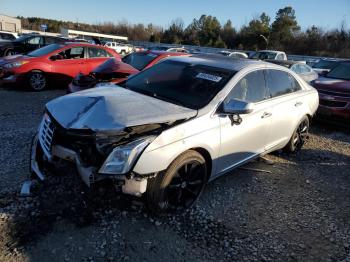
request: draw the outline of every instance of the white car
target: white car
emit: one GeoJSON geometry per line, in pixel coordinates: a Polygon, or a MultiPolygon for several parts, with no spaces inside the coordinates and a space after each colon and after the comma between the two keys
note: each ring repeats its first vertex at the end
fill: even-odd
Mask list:
{"type": "Polygon", "coordinates": [[[230,52],[232,51],[220,51],[219,54],[230,57],[237,58],[248,58],[248,55],[247,54],[243,52],[234,51],[230,52]]]}
{"type": "Polygon", "coordinates": [[[106,42],[105,46],[106,46],[113,49],[118,53],[122,55],[125,55],[130,53],[133,52],[133,46],[126,44],[115,42],[106,42]]]}
{"type": "Polygon", "coordinates": [[[16,33],[5,31],[0,31],[0,40],[3,41],[12,41],[18,38],[18,34],[16,33]]]}
{"type": "MultiPolygon", "coordinates": [[[[124,193],[139,196],[145,195],[148,207],[155,212],[171,210],[179,210],[190,207],[202,192],[206,183],[255,158],[279,149],[294,152],[299,150],[307,138],[310,121],[318,106],[318,92],[288,68],[260,61],[233,59],[201,55],[169,58],[131,77],[119,86],[111,85],[88,90],[64,96],[53,100],[46,105],[45,113],[33,142],[31,157],[31,166],[34,176],[40,179],[46,179],[45,166],[55,167],[60,162],[73,162],[83,182],[89,187],[97,186],[100,181],[108,180],[124,193]]],[[[30,182],[26,182],[22,188],[22,194],[29,192],[30,182]]]]}
{"type": "Polygon", "coordinates": [[[253,59],[264,60],[270,59],[279,60],[287,60],[287,56],[285,52],[281,51],[269,50],[261,50],[252,54],[249,58],[253,59]]]}

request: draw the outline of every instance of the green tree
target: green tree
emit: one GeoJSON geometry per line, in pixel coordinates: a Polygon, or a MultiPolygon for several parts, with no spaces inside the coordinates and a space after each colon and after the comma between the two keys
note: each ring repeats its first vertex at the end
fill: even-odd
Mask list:
{"type": "Polygon", "coordinates": [[[220,34],[222,40],[225,44],[226,46],[230,48],[234,48],[236,35],[236,31],[233,26],[231,20],[227,20],[227,21],[222,28],[220,34]]]}
{"type": "Polygon", "coordinates": [[[287,48],[292,41],[295,35],[300,29],[295,16],[295,10],[290,6],[288,6],[278,10],[276,16],[275,20],[271,26],[271,41],[273,45],[276,49],[283,49],[287,48]]]}
{"type": "Polygon", "coordinates": [[[183,42],[184,34],[184,23],[182,19],[178,18],[178,19],[172,21],[168,29],[164,31],[163,37],[162,38],[162,42],[169,43],[180,44],[183,42]]]}
{"type": "Polygon", "coordinates": [[[253,50],[260,49],[265,49],[268,45],[269,40],[270,28],[269,21],[270,23],[270,17],[268,16],[264,13],[263,12],[260,16],[252,19],[247,26],[243,26],[240,32],[240,41],[243,45],[245,49],[249,49],[253,50]]]}

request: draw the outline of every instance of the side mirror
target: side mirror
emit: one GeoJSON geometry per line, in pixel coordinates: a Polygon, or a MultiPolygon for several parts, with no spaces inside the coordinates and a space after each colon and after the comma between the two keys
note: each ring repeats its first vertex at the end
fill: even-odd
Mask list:
{"type": "Polygon", "coordinates": [[[226,102],[223,103],[222,112],[228,114],[234,115],[245,114],[251,113],[254,109],[254,105],[251,103],[241,100],[236,99],[232,99],[227,102],[225,103],[226,102]]]}
{"type": "Polygon", "coordinates": [[[228,116],[231,121],[231,125],[240,125],[242,121],[242,119],[239,114],[247,114],[253,111],[255,106],[251,103],[244,101],[236,99],[232,99],[225,103],[225,101],[222,106],[221,112],[228,115],[228,116]]]}
{"type": "Polygon", "coordinates": [[[62,60],[63,59],[62,55],[56,54],[58,55],[54,55],[50,57],[50,60],[54,61],[58,60],[62,60]]]}

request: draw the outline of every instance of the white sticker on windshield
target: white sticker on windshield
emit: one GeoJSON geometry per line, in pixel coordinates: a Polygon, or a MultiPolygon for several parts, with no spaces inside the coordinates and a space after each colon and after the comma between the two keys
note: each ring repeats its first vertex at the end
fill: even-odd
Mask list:
{"type": "Polygon", "coordinates": [[[223,78],[221,77],[209,74],[203,73],[198,73],[196,76],[196,78],[199,78],[215,82],[218,82],[223,78]]]}

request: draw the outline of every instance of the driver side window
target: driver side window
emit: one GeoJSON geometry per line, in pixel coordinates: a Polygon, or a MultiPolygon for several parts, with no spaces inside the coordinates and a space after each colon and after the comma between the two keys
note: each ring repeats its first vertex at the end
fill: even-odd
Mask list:
{"type": "Polygon", "coordinates": [[[225,100],[226,102],[232,99],[237,99],[242,100],[248,102],[259,102],[264,100],[268,98],[268,93],[266,87],[264,74],[263,70],[260,70],[249,73],[242,78],[233,88],[225,100]]]}

